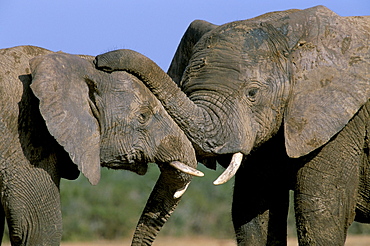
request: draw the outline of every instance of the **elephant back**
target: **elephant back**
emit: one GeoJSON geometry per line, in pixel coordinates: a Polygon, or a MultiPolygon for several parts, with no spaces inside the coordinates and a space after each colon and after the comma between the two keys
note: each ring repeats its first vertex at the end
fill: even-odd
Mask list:
{"type": "MultiPolygon", "coordinates": [[[[52,51],[42,48],[34,46],[18,46],[0,50],[0,130],[0,169],[19,168],[35,166],[45,169],[50,173],[55,173],[61,170],[63,171],[58,173],[63,177],[71,179],[77,178],[79,173],[76,167],[70,160],[61,146],[60,147],[49,133],[41,116],[39,110],[39,102],[30,89],[30,85],[32,82],[31,71],[29,62],[32,58],[52,53],[52,51]],[[62,165],[68,168],[57,168],[62,165]]],[[[53,182],[60,183],[57,179],[53,182]]],[[[60,175],[53,175],[54,178],[60,175]]]]}
{"type": "Polygon", "coordinates": [[[1,142],[9,144],[11,140],[8,138],[16,137],[18,130],[18,125],[13,122],[18,120],[19,110],[19,104],[22,99],[22,95],[25,87],[29,85],[31,80],[30,73],[29,60],[36,56],[51,53],[51,51],[42,48],[31,46],[16,46],[18,47],[9,48],[0,50],[0,95],[1,93],[0,102],[0,130],[1,128],[0,135],[1,142]]]}

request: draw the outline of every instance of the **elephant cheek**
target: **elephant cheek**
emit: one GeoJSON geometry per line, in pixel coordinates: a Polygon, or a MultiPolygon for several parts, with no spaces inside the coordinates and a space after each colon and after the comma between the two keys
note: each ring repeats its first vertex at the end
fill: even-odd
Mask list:
{"type": "Polygon", "coordinates": [[[126,134],[124,137],[122,136],[111,134],[106,134],[102,136],[101,141],[100,158],[102,163],[111,163],[115,162],[134,163],[135,159],[136,159],[135,152],[132,148],[127,147],[133,144],[132,134],[126,134]]]}
{"type": "Polygon", "coordinates": [[[257,128],[258,123],[255,122],[253,114],[248,110],[244,108],[239,110],[235,117],[230,117],[228,121],[224,126],[225,130],[222,131],[222,135],[217,137],[224,143],[212,149],[212,152],[216,154],[232,154],[240,152],[244,154],[244,155],[248,155],[255,146],[256,141],[257,137],[258,127],[257,128]]]}
{"type": "Polygon", "coordinates": [[[182,162],[191,166],[196,166],[196,160],[194,150],[189,140],[184,136],[166,136],[161,140],[159,146],[158,144],[157,150],[155,154],[155,161],[161,163],[168,163],[172,161],[178,161],[182,162]]]}

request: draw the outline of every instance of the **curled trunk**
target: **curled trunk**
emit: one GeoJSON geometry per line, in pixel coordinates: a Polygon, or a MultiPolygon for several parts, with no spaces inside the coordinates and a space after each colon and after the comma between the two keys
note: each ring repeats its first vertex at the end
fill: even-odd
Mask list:
{"type": "MultiPolygon", "coordinates": [[[[201,158],[205,158],[219,154],[235,154],[231,165],[214,184],[221,184],[228,181],[236,172],[241,163],[244,154],[248,154],[254,145],[257,132],[253,130],[251,118],[249,116],[248,108],[240,106],[245,99],[243,93],[244,89],[243,84],[237,84],[232,87],[223,83],[228,80],[231,75],[235,78],[239,76],[237,72],[226,64],[221,77],[216,78],[217,83],[206,83],[213,75],[213,71],[219,69],[213,66],[210,73],[204,70],[191,76],[187,73],[183,78],[185,94],[169,76],[156,64],[148,58],[137,52],[130,50],[117,50],[97,56],[94,62],[97,68],[110,72],[123,70],[135,75],[144,83],[161,102],[169,114],[181,128],[192,143],[201,158]]],[[[196,70],[205,65],[205,60],[199,57],[191,65],[190,70],[196,70]]]]}
{"type": "Polygon", "coordinates": [[[215,111],[206,106],[202,107],[193,102],[159,66],[143,55],[131,50],[116,50],[96,57],[95,64],[98,68],[110,72],[122,70],[127,71],[139,77],[159,100],[162,102],[163,106],[192,142],[207,152],[218,152],[219,146],[213,142],[215,132],[213,128],[220,125],[218,117],[215,111]]]}

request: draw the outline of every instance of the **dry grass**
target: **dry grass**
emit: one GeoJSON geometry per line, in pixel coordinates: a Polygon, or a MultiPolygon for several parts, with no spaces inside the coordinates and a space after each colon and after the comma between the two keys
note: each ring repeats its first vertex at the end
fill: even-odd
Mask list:
{"type": "MultiPolygon", "coordinates": [[[[362,236],[354,236],[350,235],[352,236],[348,236],[346,241],[345,246],[369,246],[370,244],[370,235],[362,236]]],[[[288,246],[297,246],[298,244],[297,239],[293,238],[290,238],[288,241],[288,246]]]]}
{"type": "MultiPolygon", "coordinates": [[[[172,238],[166,237],[164,238],[158,237],[152,246],[214,246],[236,246],[235,240],[225,239],[216,239],[199,237],[189,238],[172,238]]],[[[109,246],[115,246],[130,245],[132,240],[128,239],[127,240],[117,241],[102,241],[81,243],[67,243],[65,242],[60,245],[62,246],[96,246],[100,245],[109,246]]],[[[366,246],[370,245],[370,236],[351,236],[347,238],[345,246],[366,246]]],[[[288,241],[288,246],[298,246],[297,239],[291,237],[288,241]]]]}
{"type": "MultiPolygon", "coordinates": [[[[182,238],[158,237],[153,245],[154,246],[216,246],[236,246],[235,240],[225,239],[216,239],[200,237],[186,238],[182,238]]],[[[106,241],[84,242],[65,242],[61,243],[61,246],[102,246],[100,245],[109,246],[122,246],[131,244],[131,239],[124,239],[126,240],[114,241],[106,241]]],[[[352,236],[348,237],[345,246],[366,246],[370,245],[370,235],[368,236],[352,236]]],[[[288,246],[297,246],[298,244],[296,239],[290,238],[288,241],[288,246]]],[[[10,246],[10,243],[5,243],[4,246],[10,246]]]]}

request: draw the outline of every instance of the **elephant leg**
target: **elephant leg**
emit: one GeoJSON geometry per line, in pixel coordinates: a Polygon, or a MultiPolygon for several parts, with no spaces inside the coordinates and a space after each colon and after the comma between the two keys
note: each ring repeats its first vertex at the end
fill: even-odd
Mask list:
{"type": "Polygon", "coordinates": [[[234,191],[232,209],[232,217],[237,240],[239,246],[246,245],[287,245],[287,217],[289,206],[289,191],[294,183],[293,177],[295,177],[296,168],[289,160],[285,152],[284,137],[284,131],[279,131],[276,135],[247,157],[243,164],[236,174],[235,179],[234,191]]]}
{"type": "Polygon", "coordinates": [[[370,223],[370,196],[369,192],[370,188],[370,156],[368,143],[366,143],[366,145],[364,149],[367,153],[364,153],[363,160],[360,166],[360,176],[358,196],[356,208],[356,214],[355,221],[363,223],[370,223]]]}
{"type": "Polygon", "coordinates": [[[10,238],[12,245],[59,245],[62,233],[62,221],[61,212],[59,191],[58,187],[47,172],[43,169],[39,168],[24,168],[16,169],[10,168],[5,171],[1,195],[2,202],[5,212],[9,228],[10,238]]]}
{"type": "Polygon", "coordinates": [[[363,158],[362,152],[363,142],[360,141],[356,132],[345,129],[321,149],[309,156],[310,160],[298,171],[295,195],[295,205],[296,221],[299,245],[344,245],[346,237],[347,229],[354,220],[358,185],[359,185],[359,170],[358,166],[363,158]]]}
{"type": "MultiPolygon", "coordinates": [[[[269,172],[259,173],[247,168],[240,168],[235,178],[234,192],[232,210],[232,217],[237,240],[239,246],[244,245],[287,245],[287,217],[289,205],[289,190],[286,185],[284,177],[280,176],[278,170],[274,176],[273,171],[267,175],[265,174],[269,172]]],[[[250,165],[249,160],[247,161],[250,165]]]]}
{"type": "Polygon", "coordinates": [[[0,212],[0,246],[2,241],[3,238],[5,226],[5,216],[4,209],[1,205],[0,212]]]}

